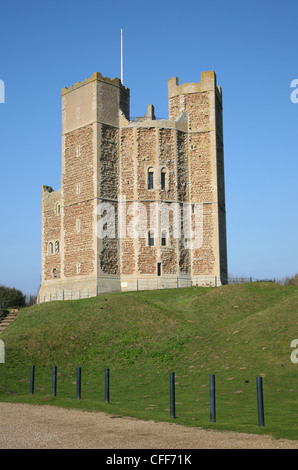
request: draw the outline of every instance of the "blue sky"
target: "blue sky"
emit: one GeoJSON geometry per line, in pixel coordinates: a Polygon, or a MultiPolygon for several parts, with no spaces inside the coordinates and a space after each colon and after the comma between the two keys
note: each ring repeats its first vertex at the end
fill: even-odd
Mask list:
{"type": "Polygon", "coordinates": [[[0,103],[0,157],[1,161],[0,206],[0,284],[17,287],[27,293],[37,294],[40,283],[41,259],[41,185],[48,185],[59,190],[61,173],[61,88],[83,80],[97,71],[111,78],[120,76],[120,27],[124,29],[124,84],[131,90],[131,116],[145,115],[148,103],[153,103],[157,117],[167,117],[167,79],[178,75],[179,83],[200,82],[200,71],[215,70],[218,84],[223,88],[226,202],[227,210],[228,267],[230,274],[267,278],[280,278],[298,273],[298,219],[297,215],[298,133],[298,104],[291,101],[291,82],[298,78],[297,46],[298,42],[298,1],[253,0],[249,2],[215,0],[211,2],[154,0],[147,2],[132,1],[56,0],[49,2],[17,0],[1,4],[0,53],[0,78],[5,84],[5,103],[0,103]]]}

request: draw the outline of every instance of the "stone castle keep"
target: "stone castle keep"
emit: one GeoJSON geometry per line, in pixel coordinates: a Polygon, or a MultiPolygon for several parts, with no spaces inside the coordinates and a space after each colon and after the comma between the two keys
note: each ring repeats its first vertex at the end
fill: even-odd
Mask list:
{"type": "Polygon", "coordinates": [[[194,285],[215,286],[227,283],[226,215],[225,206],[222,107],[222,89],[216,85],[216,74],[212,71],[201,73],[201,82],[179,85],[176,77],[168,80],[168,97],[169,119],[155,119],[153,106],[149,105],[144,117],[130,120],[130,91],[116,78],[112,80],[96,73],[84,81],[62,90],[62,164],[61,189],[54,191],[50,186],[42,186],[42,280],[38,298],[39,302],[92,297],[104,292],[190,286],[194,285]]]}

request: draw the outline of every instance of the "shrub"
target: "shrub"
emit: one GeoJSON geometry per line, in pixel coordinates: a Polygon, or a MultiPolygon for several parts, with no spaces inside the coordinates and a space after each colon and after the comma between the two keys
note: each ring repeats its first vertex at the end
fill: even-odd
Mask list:
{"type": "Polygon", "coordinates": [[[26,302],[26,296],[19,290],[15,288],[5,287],[7,286],[0,285],[0,307],[4,301],[7,301],[7,307],[20,307],[25,306],[26,302]]]}
{"type": "Polygon", "coordinates": [[[285,281],[285,285],[291,285],[298,286],[298,273],[293,276],[291,277],[286,277],[285,281]]]}

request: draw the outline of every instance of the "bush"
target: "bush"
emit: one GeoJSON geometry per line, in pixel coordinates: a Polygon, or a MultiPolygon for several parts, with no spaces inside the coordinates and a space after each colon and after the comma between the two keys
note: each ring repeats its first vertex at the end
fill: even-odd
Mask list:
{"type": "Polygon", "coordinates": [[[3,302],[7,300],[7,307],[20,307],[25,306],[26,302],[26,296],[19,290],[15,288],[5,287],[7,286],[0,285],[0,306],[1,308],[3,302]]]}
{"type": "Polygon", "coordinates": [[[285,285],[291,285],[298,286],[298,273],[296,274],[292,277],[287,277],[285,280],[285,285]]]}

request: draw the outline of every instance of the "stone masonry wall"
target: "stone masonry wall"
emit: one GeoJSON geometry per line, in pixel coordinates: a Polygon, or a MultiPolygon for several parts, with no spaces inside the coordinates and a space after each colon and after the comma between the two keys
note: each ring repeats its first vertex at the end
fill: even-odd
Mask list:
{"type": "Polygon", "coordinates": [[[64,169],[62,176],[62,183],[64,202],[64,207],[74,203],[94,198],[94,167],[93,126],[89,125],[90,126],[83,127],[68,133],[65,137],[64,169]]]}
{"type": "Polygon", "coordinates": [[[63,162],[62,187],[64,199],[63,218],[63,228],[64,234],[63,247],[64,251],[63,255],[64,277],[68,277],[89,275],[94,272],[95,266],[95,262],[94,239],[95,235],[94,218],[95,193],[94,176],[94,146],[93,142],[94,134],[93,126],[89,125],[67,133],[65,137],[65,146],[63,162]]]}
{"type": "Polygon", "coordinates": [[[65,232],[64,243],[64,276],[66,277],[89,275],[93,273],[95,268],[94,235],[95,231],[94,222],[94,213],[95,209],[94,200],[68,205],[64,209],[64,228],[65,232]]]}
{"type": "Polygon", "coordinates": [[[54,278],[53,270],[55,270],[55,275],[57,279],[61,278],[61,201],[61,190],[53,191],[52,188],[43,187],[42,194],[42,268],[43,280],[49,280],[54,278]]]}

